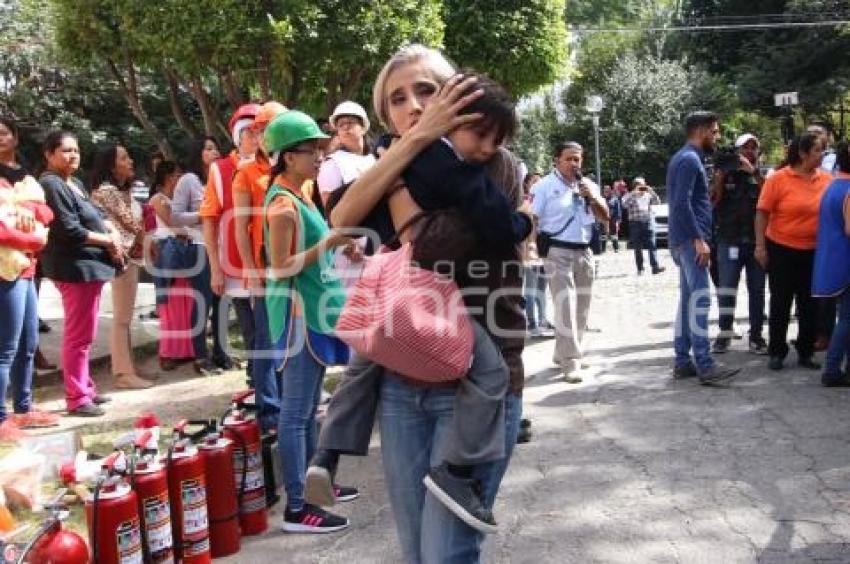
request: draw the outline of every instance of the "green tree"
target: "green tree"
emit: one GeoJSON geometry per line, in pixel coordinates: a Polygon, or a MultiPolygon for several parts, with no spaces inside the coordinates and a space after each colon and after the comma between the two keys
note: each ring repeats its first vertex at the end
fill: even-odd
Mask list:
{"type": "Polygon", "coordinates": [[[444,17],[446,24],[445,43],[448,54],[460,64],[486,73],[518,97],[551,83],[564,75],[567,50],[567,35],[563,17],[565,0],[504,0],[494,1],[444,0],[444,17]]]}
{"type": "MultiPolygon", "coordinates": [[[[777,92],[798,91],[804,115],[828,114],[836,101],[844,97],[850,85],[850,61],[846,56],[850,43],[850,33],[845,25],[807,28],[777,28],[731,32],[706,32],[678,36],[669,46],[668,57],[688,56],[692,60],[703,62],[710,71],[735,84],[742,107],[769,115],[777,115],[772,96],[777,92]]],[[[833,19],[850,16],[850,9],[844,0],[753,0],[746,2],[731,0],[685,0],[683,4],[684,22],[696,24],[732,22],[754,23],[776,20],[766,18],[765,14],[782,15],[782,20],[805,21],[833,19]]]]}

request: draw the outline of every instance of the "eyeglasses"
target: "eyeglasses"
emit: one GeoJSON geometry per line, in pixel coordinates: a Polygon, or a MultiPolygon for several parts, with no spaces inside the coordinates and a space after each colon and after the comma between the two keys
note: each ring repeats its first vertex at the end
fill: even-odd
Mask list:
{"type": "Polygon", "coordinates": [[[336,129],[346,129],[361,125],[360,119],[353,118],[351,119],[338,119],[336,122],[336,129]]]}

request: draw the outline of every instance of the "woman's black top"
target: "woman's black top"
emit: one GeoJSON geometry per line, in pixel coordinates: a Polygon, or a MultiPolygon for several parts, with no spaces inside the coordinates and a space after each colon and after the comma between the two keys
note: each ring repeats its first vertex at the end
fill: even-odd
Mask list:
{"type": "Polygon", "coordinates": [[[50,227],[47,243],[41,255],[41,263],[43,275],[55,281],[72,282],[107,281],[113,279],[116,273],[114,262],[105,248],[85,243],[90,232],[107,233],[102,211],[92,203],[85,193],[80,182],[73,177],[70,181],[78,187],[79,191],[73,188],[56,174],[47,172],[39,180],[44,190],[47,203],[55,214],[55,218],[50,227]]]}

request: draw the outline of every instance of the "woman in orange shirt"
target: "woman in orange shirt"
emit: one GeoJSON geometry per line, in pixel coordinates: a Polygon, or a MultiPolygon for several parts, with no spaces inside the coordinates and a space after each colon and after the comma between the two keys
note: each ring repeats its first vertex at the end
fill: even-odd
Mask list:
{"type": "Polygon", "coordinates": [[[819,169],[825,147],[817,136],[807,133],[791,141],[788,151],[787,165],[778,170],[766,180],[758,202],[755,224],[756,238],[755,257],[768,273],[770,293],[769,320],[769,369],[780,370],[788,353],[787,334],[792,303],[796,299],[799,311],[797,344],[798,366],[814,370],[821,368],[813,359],[817,328],[817,308],[811,296],[811,287],[816,241],[820,200],[832,177],[819,169]]]}

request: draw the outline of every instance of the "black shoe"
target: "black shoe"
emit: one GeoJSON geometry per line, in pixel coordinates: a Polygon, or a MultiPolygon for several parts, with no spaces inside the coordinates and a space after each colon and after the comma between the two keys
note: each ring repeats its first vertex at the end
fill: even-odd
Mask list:
{"type": "Polygon", "coordinates": [[[784,358],[779,356],[771,356],[768,365],[769,370],[778,371],[784,369],[784,358]]]}
{"type": "Polygon", "coordinates": [[[225,371],[229,370],[238,369],[242,369],[242,363],[237,359],[227,356],[223,357],[217,357],[212,359],[212,364],[225,371]]]}
{"type": "Polygon", "coordinates": [[[459,478],[452,475],[448,470],[448,465],[444,463],[439,466],[430,469],[428,474],[423,480],[424,485],[443,505],[468,525],[485,534],[497,532],[497,527],[491,511],[483,507],[479,480],[459,478]]]}
{"type": "Polygon", "coordinates": [[[38,332],[41,333],[49,333],[52,329],[50,325],[46,322],[40,318],[38,320],[38,332]]]}
{"type": "Polygon", "coordinates": [[[727,337],[718,337],[715,341],[711,351],[716,354],[723,354],[728,352],[731,342],[731,340],[727,337]]]}
{"type": "Polygon", "coordinates": [[[821,370],[821,364],[816,362],[810,357],[804,357],[798,359],[798,365],[799,367],[811,370],[821,370]]]}
{"type": "Polygon", "coordinates": [[[656,275],[662,273],[666,271],[666,267],[661,266],[653,269],[652,270],[652,274],[656,275]]]}
{"type": "Polygon", "coordinates": [[[675,367],[673,371],[673,376],[675,380],[684,379],[694,377],[698,375],[696,368],[693,364],[690,363],[683,366],[679,366],[675,367]]]}
{"type": "Polygon", "coordinates": [[[517,436],[517,441],[516,439],[517,444],[525,444],[530,442],[532,437],[532,433],[530,428],[520,428],[519,432],[517,436]]]}
{"type": "Polygon", "coordinates": [[[220,375],[224,372],[221,368],[208,359],[203,360],[196,360],[194,363],[194,368],[197,373],[206,376],[213,376],[220,375]]]}
{"type": "Polygon", "coordinates": [[[749,351],[754,354],[761,355],[768,355],[768,346],[766,341],[761,337],[751,337],[749,343],[749,351]]]}
{"type": "Polygon", "coordinates": [[[333,484],[339,457],[338,453],[320,449],[316,453],[310,463],[306,475],[304,496],[307,502],[318,506],[333,506],[338,499],[333,484]]]}
{"type": "Polygon", "coordinates": [[[527,429],[531,427],[532,423],[530,419],[526,418],[522,418],[520,422],[520,428],[523,429],[527,429]]]}
{"type": "Polygon", "coordinates": [[[337,502],[349,502],[354,500],[360,497],[359,489],[352,487],[334,485],[333,488],[334,495],[337,502]]]}
{"type": "Polygon", "coordinates": [[[850,375],[843,373],[825,373],[822,374],[821,382],[824,387],[850,387],[850,375]]]}
{"type": "Polygon", "coordinates": [[[740,372],[740,368],[728,368],[720,365],[716,365],[709,370],[699,375],[699,380],[702,385],[712,385],[724,382],[736,376],[740,372]]]}
{"type": "Polygon", "coordinates": [[[69,415],[81,417],[97,417],[105,415],[105,411],[101,408],[93,403],[89,403],[80,406],[74,409],[69,411],[69,415]]]}
{"type": "Polygon", "coordinates": [[[100,405],[108,403],[112,401],[112,398],[107,396],[97,395],[92,399],[93,404],[100,405]]]}
{"type": "Polygon", "coordinates": [[[349,522],[347,519],[327,512],[318,507],[306,503],[304,507],[300,512],[293,512],[287,507],[284,513],[284,518],[282,526],[283,531],[289,533],[324,534],[343,530],[349,526],[349,522]]]}

